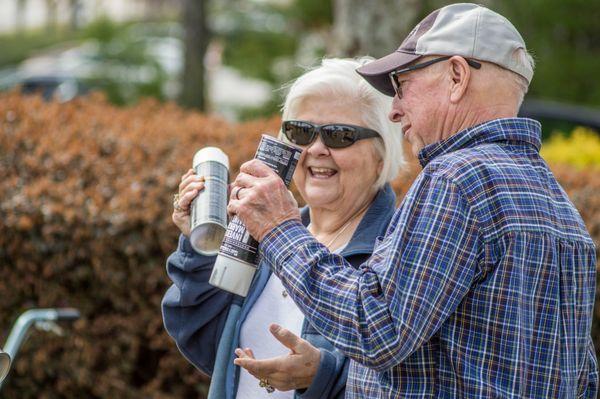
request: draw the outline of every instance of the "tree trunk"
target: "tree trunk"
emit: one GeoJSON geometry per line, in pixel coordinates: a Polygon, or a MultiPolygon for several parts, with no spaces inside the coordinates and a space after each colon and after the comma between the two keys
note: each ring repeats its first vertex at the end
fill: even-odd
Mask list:
{"type": "Polygon", "coordinates": [[[209,41],[209,30],[207,24],[207,6],[208,0],[183,0],[182,14],[185,38],[184,39],[185,56],[180,103],[185,106],[202,110],[206,109],[204,74],[205,76],[204,57],[209,41]]]}
{"type": "Polygon", "coordinates": [[[417,0],[372,0],[367,2],[363,0],[334,0],[334,39],[329,50],[330,54],[342,57],[368,55],[379,57],[388,54],[398,48],[404,38],[423,15],[425,6],[423,1],[417,0]]]}
{"type": "Polygon", "coordinates": [[[57,0],[46,0],[46,12],[47,10],[46,19],[46,27],[47,31],[51,32],[55,32],[57,27],[57,10],[58,4],[57,0]]]}
{"type": "Polygon", "coordinates": [[[16,14],[15,16],[16,30],[18,33],[22,33],[26,28],[25,23],[25,12],[27,0],[17,0],[16,3],[16,14]]]}
{"type": "Polygon", "coordinates": [[[81,11],[82,3],[81,5],[81,0],[70,0],[69,4],[70,10],[70,27],[72,30],[76,30],[80,27],[81,11]]]}

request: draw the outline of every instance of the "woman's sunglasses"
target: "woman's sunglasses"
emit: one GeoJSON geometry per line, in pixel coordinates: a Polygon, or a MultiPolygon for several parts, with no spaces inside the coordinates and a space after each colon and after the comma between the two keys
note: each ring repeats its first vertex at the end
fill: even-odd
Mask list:
{"type": "Polygon", "coordinates": [[[349,146],[362,139],[380,137],[379,133],[371,129],[359,126],[347,124],[333,124],[317,125],[306,121],[291,120],[282,122],[282,132],[290,142],[303,146],[311,144],[319,133],[323,143],[330,148],[344,148],[349,146]]]}

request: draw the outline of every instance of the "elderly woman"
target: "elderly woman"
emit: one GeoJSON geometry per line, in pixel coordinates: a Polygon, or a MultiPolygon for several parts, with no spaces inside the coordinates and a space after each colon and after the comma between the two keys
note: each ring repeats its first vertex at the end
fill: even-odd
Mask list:
{"type": "MultiPolygon", "coordinates": [[[[208,281],[215,258],[197,254],[192,250],[189,240],[189,208],[191,202],[204,187],[202,179],[191,170],[183,176],[179,189],[179,200],[172,219],[182,232],[177,250],[168,259],[167,270],[173,284],[166,293],[162,303],[165,327],[187,359],[206,374],[220,374],[219,386],[211,386],[212,396],[222,398],[343,398],[346,386],[346,375],[353,364],[313,329],[287,294],[278,278],[264,264],[260,266],[232,330],[224,332],[230,310],[241,302],[240,298],[209,285],[208,281]],[[253,369],[254,376],[244,369],[233,365],[237,358],[257,358],[258,373],[253,369]]],[[[395,196],[389,184],[396,175],[402,162],[401,135],[387,117],[390,99],[375,90],[354,71],[370,60],[327,59],[317,68],[309,71],[296,80],[289,90],[283,110],[283,120],[280,137],[304,148],[294,176],[294,181],[307,206],[301,210],[302,221],[319,242],[346,258],[349,263],[358,266],[370,256],[377,237],[383,235],[395,208],[395,196]]]]}

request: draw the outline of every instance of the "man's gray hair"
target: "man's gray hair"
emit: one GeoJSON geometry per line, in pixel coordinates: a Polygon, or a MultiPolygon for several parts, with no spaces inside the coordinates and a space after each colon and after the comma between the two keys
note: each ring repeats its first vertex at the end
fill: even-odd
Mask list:
{"type": "MultiPolygon", "coordinates": [[[[486,62],[486,68],[481,72],[488,71],[489,75],[487,75],[490,82],[497,82],[501,81],[510,88],[512,94],[517,106],[517,110],[519,109],[529,88],[529,83],[527,79],[520,75],[514,72],[495,64],[486,62]]],[[[533,57],[524,49],[519,49],[512,55],[518,59],[517,63],[525,64],[534,71],[535,63],[533,57]]]]}
{"type": "MultiPolygon", "coordinates": [[[[360,113],[363,126],[376,130],[382,136],[374,141],[376,149],[383,161],[383,167],[380,175],[375,184],[378,189],[395,178],[404,162],[404,157],[402,147],[402,136],[400,124],[391,122],[388,118],[388,113],[391,108],[392,98],[386,96],[376,90],[356,72],[357,68],[373,60],[370,56],[356,59],[341,59],[337,58],[323,59],[321,65],[304,73],[291,84],[282,109],[282,120],[294,120],[301,110],[302,102],[315,97],[324,98],[333,102],[342,101],[355,105],[356,108],[349,111],[360,113]]],[[[285,139],[280,131],[280,138],[285,139]]]]}
{"type": "MultiPolygon", "coordinates": [[[[515,73],[512,73],[516,85],[518,90],[519,100],[518,106],[520,107],[528,91],[529,85],[529,81],[520,75],[515,73]]],[[[534,59],[530,53],[525,49],[521,48],[516,51],[514,55],[518,60],[518,62],[529,66],[533,72],[535,69],[535,63],[534,59]]]]}

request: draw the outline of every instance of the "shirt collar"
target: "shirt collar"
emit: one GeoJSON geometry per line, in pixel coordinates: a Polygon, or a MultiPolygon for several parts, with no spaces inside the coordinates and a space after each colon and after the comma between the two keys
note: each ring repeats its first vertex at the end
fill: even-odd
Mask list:
{"type": "Polygon", "coordinates": [[[541,124],[537,121],[526,118],[518,118],[505,118],[488,121],[461,131],[444,140],[429,145],[425,147],[419,152],[418,157],[420,164],[424,167],[432,160],[439,156],[464,148],[468,148],[487,143],[497,143],[499,142],[533,146],[537,152],[541,146],[541,124]]]}

